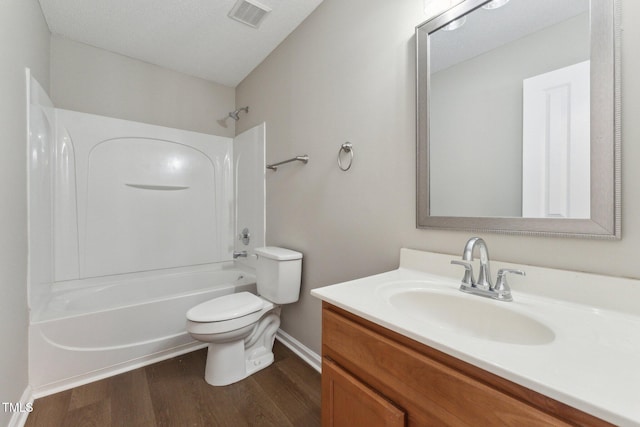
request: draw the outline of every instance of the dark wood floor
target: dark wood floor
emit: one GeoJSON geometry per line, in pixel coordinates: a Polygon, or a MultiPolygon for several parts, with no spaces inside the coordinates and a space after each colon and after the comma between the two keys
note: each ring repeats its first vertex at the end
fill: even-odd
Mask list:
{"type": "Polygon", "coordinates": [[[282,426],[307,427],[320,426],[320,375],[288,349],[276,341],[274,348],[275,360],[273,364],[238,383],[223,387],[211,387],[203,379],[206,356],[206,349],[198,351],[36,400],[26,423],[26,427],[121,426],[129,427],[140,426],[282,426]]]}

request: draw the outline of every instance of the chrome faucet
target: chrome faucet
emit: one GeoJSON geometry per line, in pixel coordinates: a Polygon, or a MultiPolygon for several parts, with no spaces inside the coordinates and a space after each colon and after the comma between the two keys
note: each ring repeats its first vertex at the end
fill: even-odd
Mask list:
{"type": "Polygon", "coordinates": [[[489,260],[489,254],[487,246],[484,240],[478,237],[475,237],[468,240],[464,249],[462,259],[469,262],[473,261],[473,253],[475,248],[478,247],[480,254],[480,269],[477,280],[475,282],[475,286],[481,289],[488,290],[492,288],[490,267],[489,260]]]}
{"type": "Polygon", "coordinates": [[[246,258],[248,255],[247,251],[234,251],[233,254],[233,259],[238,259],[236,258],[242,257],[246,258]]]}
{"type": "Polygon", "coordinates": [[[476,237],[469,239],[465,246],[462,257],[463,261],[451,260],[451,264],[461,265],[466,269],[460,287],[460,291],[504,301],[513,301],[511,291],[506,278],[507,273],[519,274],[524,276],[525,272],[521,270],[507,269],[500,269],[498,272],[496,285],[494,286],[491,281],[490,262],[488,250],[486,243],[482,238],[476,237]],[[474,279],[472,262],[473,260],[473,254],[476,247],[478,247],[480,254],[480,269],[477,280],[474,279]]]}

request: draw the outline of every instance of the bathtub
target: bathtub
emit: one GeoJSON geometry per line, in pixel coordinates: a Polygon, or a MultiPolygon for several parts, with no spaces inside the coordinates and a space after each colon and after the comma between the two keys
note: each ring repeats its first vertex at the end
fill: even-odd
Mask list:
{"type": "Polygon", "coordinates": [[[255,292],[255,277],[251,271],[234,267],[232,263],[217,265],[163,270],[57,283],[48,301],[32,314],[32,320],[29,328],[30,356],[30,383],[35,397],[40,397],[103,378],[201,348],[207,344],[193,340],[185,330],[186,314],[188,309],[204,301],[227,294],[244,291],[255,292]]]}

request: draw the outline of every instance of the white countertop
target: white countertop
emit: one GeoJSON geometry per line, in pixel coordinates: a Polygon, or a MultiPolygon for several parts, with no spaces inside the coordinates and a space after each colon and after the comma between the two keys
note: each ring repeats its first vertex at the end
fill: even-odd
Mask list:
{"type": "Polygon", "coordinates": [[[640,310],[640,281],[493,262],[491,268],[520,268],[528,272],[527,278],[511,277],[514,302],[497,301],[458,292],[462,269],[449,265],[449,261],[460,257],[402,249],[400,269],[377,275],[312,290],[312,295],[398,333],[612,423],[625,426],[640,426],[640,316],[633,308],[640,310]],[[394,287],[409,289],[429,288],[441,293],[482,300],[481,304],[495,304],[498,309],[509,309],[542,323],[553,331],[555,338],[549,343],[529,345],[500,342],[463,333],[426,318],[411,316],[392,305],[387,297],[394,287]],[[601,286],[608,291],[599,297],[593,290],[601,286]],[[559,288],[559,298],[550,298],[554,288],[559,288]],[[580,303],[567,300],[573,291],[580,303]],[[531,281],[542,283],[537,294],[531,281]]]}

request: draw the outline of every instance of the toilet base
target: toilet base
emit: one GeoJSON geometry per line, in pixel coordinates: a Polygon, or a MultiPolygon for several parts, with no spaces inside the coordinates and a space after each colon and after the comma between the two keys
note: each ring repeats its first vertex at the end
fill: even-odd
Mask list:
{"type": "Polygon", "coordinates": [[[221,357],[226,354],[237,354],[239,346],[244,352],[244,343],[241,341],[222,350],[220,345],[213,344],[209,344],[205,373],[205,381],[209,384],[215,386],[222,386],[231,384],[239,381],[258,371],[267,367],[272,364],[274,360],[274,356],[272,351],[268,352],[250,360],[245,360],[244,357],[221,357]]]}
{"type": "Polygon", "coordinates": [[[243,340],[226,343],[212,343],[208,345],[208,351],[205,372],[205,380],[209,385],[220,386],[227,385],[238,381],[246,377],[245,361],[243,356],[244,350],[244,344],[243,340]]]}
{"type": "Polygon", "coordinates": [[[255,326],[249,336],[244,339],[209,344],[205,372],[205,381],[209,384],[215,386],[222,386],[231,384],[239,381],[258,371],[267,367],[273,363],[274,357],[272,350],[276,332],[280,324],[280,310],[278,308],[263,317],[255,326]]]}
{"type": "Polygon", "coordinates": [[[254,359],[246,361],[246,371],[248,376],[258,371],[267,367],[273,363],[274,359],[273,351],[272,353],[271,351],[266,354],[254,359]]]}

